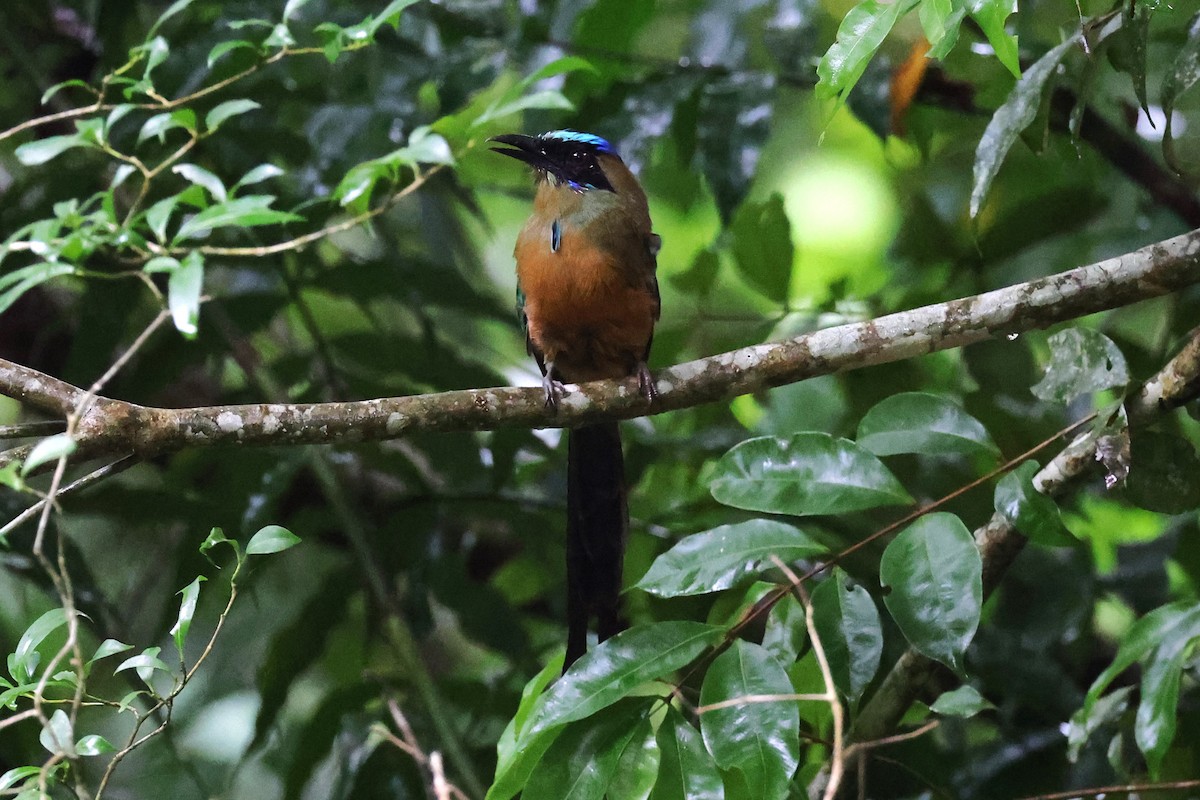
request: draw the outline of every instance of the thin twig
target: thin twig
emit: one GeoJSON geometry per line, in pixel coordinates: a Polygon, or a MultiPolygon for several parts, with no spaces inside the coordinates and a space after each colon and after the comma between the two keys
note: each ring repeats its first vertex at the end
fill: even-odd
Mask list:
{"type": "Polygon", "coordinates": [[[0,426],[0,440],[40,437],[48,436],[63,432],[65,428],[65,420],[48,420],[22,423],[0,426]]]}
{"type": "Polygon", "coordinates": [[[158,314],[143,330],[130,345],[96,381],[87,389],[76,410],[76,414],[81,414],[89,403],[97,396],[99,392],[132,357],[145,343],[149,338],[171,315],[167,309],[162,309],[158,314]]]}
{"type": "MultiPolygon", "coordinates": [[[[158,98],[155,102],[133,104],[136,109],[155,111],[168,111],[194,102],[219,91],[289,56],[324,53],[324,49],[318,47],[290,48],[284,47],[259,62],[241,71],[190,94],[173,99],[158,98]]],[[[27,120],[0,133],[0,142],[21,132],[64,120],[75,119],[95,113],[110,111],[118,104],[103,102],[103,89],[95,103],[27,120]]],[[[343,48],[343,53],[365,48],[370,42],[355,42],[343,48]]],[[[107,88],[109,78],[107,75],[102,85],[107,88]]]]}
{"type": "MultiPolygon", "coordinates": [[[[120,473],[140,462],[135,456],[129,455],[105,465],[79,478],[61,489],[57,493],[57,499],[88,487],[104,479],[120,473]]],[[[0,540],[19,526],[30,519],[41,510],[47,502],[47,498],[43,497],[0,528],[0,540]]]]}
{"type": "Polygon", "coordinates": [[[34,707],[7,717],[0,719],[0,730],[27,719],[38,716],[38,711],[34,707]]]}
{"type": "Polygon", "coordinates": [[[818,663],[826,689],[826,701],[829,705],[832,715],[833,728],[832,737],[832,750],[828,781],[823,796],[824,800],[835,800],[844,772],[844,710],[838,697],[836,687],[825,651],[814,622],[814,615],[811,599],[802,581],[781,558],[772,552],[771,560],[786,576],[797,598],[801,603],[805,612],[805,625],[812,644],[813,653],[818,663]]]}
{"type": "Polygon", "coordinates": [[[395,698],[389,697],[387,701],[389,712],[400,734],[398,737],[385,727],[379,725],[376,729],[385,739],[414,759],[418,765],[429,772],[430,784],[435,800],[448,800],[452,797],[462,800],[469,800],[468,796],[446,778],[442,756],[436,749],[427,754],[421,747],[411,726],[395,698]]]}
{"type": "Polygon", "coordinates": [[[191,252],[198,252],[205,255],[232,257],[260,257],[300,249],[306,245],[329,237],[334,234],[355,228],[380,215],[414,192],[445,167],[442,165],[435,165],[426,171],[417,175],[413,181],[391,195],[382,203],[354,216],[316,231],[307,233],[289,240],[261,246],[228,247],[214,246],[202,246],[194,248],[176,248],[165,251],[175,255],[191,252]]]}
{"type": "Polygon", "coordinates": [[[918,738],[938,727],[942,721],[935,719],[927,722],[914,730],[869,741],[855,742],[846,748],[846,756],[848,760],[860,751],[874,749],[918,738]]]}

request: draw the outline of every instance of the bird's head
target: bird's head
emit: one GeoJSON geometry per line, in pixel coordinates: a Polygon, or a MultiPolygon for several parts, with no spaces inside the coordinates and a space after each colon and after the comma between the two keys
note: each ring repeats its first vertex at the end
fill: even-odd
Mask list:
{"type": "Polygon", "coordinates": [[[493,147],[493,151],[513,157],[530,165],[542,176],[552,177],[557,184],[565,183],[578,192],[597,190],[615,191],[603,170],[599,160],[602,155],[619,158],[610,143],[600,136],[569,130],[555,130],[536,136],[517,134],[506,134],[493,137],[489,140],[509,147],[505,148],[493,147]]]}

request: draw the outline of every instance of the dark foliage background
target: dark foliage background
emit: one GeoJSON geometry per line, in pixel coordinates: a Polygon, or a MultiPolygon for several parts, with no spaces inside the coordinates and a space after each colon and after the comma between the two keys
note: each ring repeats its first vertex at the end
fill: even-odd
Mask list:
{"type": "MultiPolygon", "coordinates": [[[[984,291],[1117,255],[1200,225],[1192,186],[1200,113],[1194,94],[1176,99],[1174,156],[1192,178],[1170,172],[1135,94],[1120,36],[1068,53],[1034,121],[1009,153],[977,218],[968,215],[977,143],[1016,81],[970,23],[944,62],[932,64],[911,106],[902,105],[893,82],[922,33],[914,14],[893,31],[843,108],[814,94],[815,63],[830,46],[849,5],[831,0],[619,0],[539,2],[445,0],[414,5],[363,50],[289,57],[194,105],[199,114],[232,97],[261,103],[197,144],[186,159],[231,183],[262,163],[281,168],[268,190],[309,222],[217,232],[199,244],[255,247],[339,221],[347,211],[327,198],[355,166],[397,149],[422,125],[446,136],[456,161],[372,222],[277,255],[208,257],[198,335],[161,331],[105,389],[105,395],[158,406],[367,398],[538,381],[513,313],[512,245],[530,199],[527,173],[487,152],[486,135],[569,127],[608,136],[644,181],[664,247],[658,268],[664,307],[651,368],[838,323],[984,291]],[[564,54],[591,65],[547,80],[552,99],[468,128],[492,99],[564,54]],[[1089,108],[1077,137],[1067,130],[1077,101],[1089,108]]],[[[417,435],[383,445],[195,450],[157,459],[68,501],[57,518],[92,649],[104,638],[168,648],[181,586],[207,574],[188,649],[197,657],[228,596],[221,574],[196,550],[214,525],[243,539],[270,522],[288,527],[304,544],[251,566],[212,655],[176,703],[170,727],[123,763],[109,790],[121,797],[425,797],[427,778],[416,761],[372,732],[394,697],[424,748],[447,752],[447,775],[472,797],[491,782],[498,740],[527,682],[562,647],[564,458],[557,431],[502,430],[494,433],[417,435]]],[[[1061,508],[1077,547],[1028,547],[992,602],[967,656],[967,674],[995,708],[889,749],[868,764],[870,797],[1006,797],[1146,777],[1132,740],[1132,707],[1070,761],[1064,727],[1136,618],[1170,601],[1197,602],[1200,554],[1195,508],[1172,516],[1125,490],[1106,491],[1100,475],[1061,508]]],[[[631,586],[677,538],[750,516],[715,502],[707,487],[718,457],[747,437],[810,430],[852,437],[865,411],[895,393],[920,390],[958,399],[1010,458],[1116,395],[1101,392],[1061,405],[1031,395],[1050,351],[1043,333],[816,380],[624,425],[633,523],[625,574],[631,586]]],[[[75,78],[92,84],[126,62],[166,3],[29,0],[0,9],[0,129],[87,101],[70,86],[39,106],[50,85],[75,78]]],[[[41,284],[0,315],[0,356],[87,387],[157,313],[160,304],[138,280],[69,279],[41,284]]],[[[255,63],[253,48],[235,48],[208,66],[211,48],[230,39],[261,41],[270,28],[229,27],[238,20],[281,18],[278,2],[196,0],[160,28],[171,49],[153,80],[166,97],[187,94],[255,63]]],[[[54,216],[54,204],[110,189],[118,163],[91,148],[71,149],[40,169],[18,163],[16,145],[75,130],[69,121],[0,142],[0,232],[54,216]]],[[[1200,318],[1195,289],[1085,320],[1120,346],[1136,382],[1158,370],[1200,318]]],[[[46,576],[29,554],[34,527],[9,534],[0,572],[0,647],[9,654],[32,620],[58,603],[46,576]]],[[[1028,2],[1010,20],[1026,67],[1108,4],[1028,2]]],[[[713,595],[661,599],[636,590],[626,593],[630,621],[730,619],[765,590],[757,583],[713,595]]],[[[1147,78],[1152,97],[1198,35],[1185,4],[1141,4],[1149,18],[1147,78]]],[[[917,502],[937,498],[985,471],[985,460],[950,454],[888,459],[917,502]]],[[[1183,669],[1177,732],[1157,778],[1200,776],[1200,731],[1194,659],[1183,669]]],[[[290,24],[301,45],[317,44],[316,24],[356,25],[376,4],[314,0],[298,5],[290,24]]],[[[894,519],[894,511],[874,510],[821,519],[814,535],[835,551],[894,519]]],[[[45,758],[35,725],[0,728],[0,772],[45,758]]],[[[878,544],[854,554],[842,566],[880,601],[878,544]]],[[[973,527],[993,512],[987,489],[958,498],[947,508],[973,527]]],[[[117,740],[127,723],[103,709],[85,709],[79,725],[117,740]]],[[[807,743],[792,790],[798,797],[829,753],[807,743]]],[[[828,736],[828,710],[801,705],[803,731],[828,736]]],[[[117,252],[101,248],[87,262],[95,274],[126,270],[117,252]]],[[[129,670],[95,687],[116,698],[140,686],[129,670]]],[[[1200,429],[1182,413],[1163,425],[1193,447],[1200,429]]],[[[884,613],[885,666],[905,641],[884,613]]],[[[187,181],[171,173],[147,202],[182,191],[187,181]]],[[[131,147],[141,121],[114,125],[112,139],[131,147]]],[[[811,657],[791,666],[797,692],[812,675],[811,657]]],[[[0,424],[22,419],[17,403],[0,398],[0,424]]],[[[7,491],[0,504],[11,518],[27,501],[7,491]]],[[[133,200],[129,183],[115,190],[118,205],[133,200]]],[[[147,150],[167,154],[178,144],[169,138],[147,150]]]]}

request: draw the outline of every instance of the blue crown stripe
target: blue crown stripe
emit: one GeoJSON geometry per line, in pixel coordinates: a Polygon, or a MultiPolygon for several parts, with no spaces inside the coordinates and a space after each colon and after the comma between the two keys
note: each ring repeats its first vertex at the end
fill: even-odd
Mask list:
{"type": "Polygon", "coordinates": [[[542,138],[576,142],[582,143],[593,147],[600,153],[614,153],[614,147],[604,138],[594,134],[575,131],[567,129],[552,131],[542,134],[542,138]]]}

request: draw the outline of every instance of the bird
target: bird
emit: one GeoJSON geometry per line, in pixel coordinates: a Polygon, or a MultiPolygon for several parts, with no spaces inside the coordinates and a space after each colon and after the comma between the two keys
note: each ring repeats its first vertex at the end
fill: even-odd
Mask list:
{"type": "MultiPolygon", "coordinates": [[[[661,305],[656,269],[662,239],[653,232],[646,193],[609,141],[598,135],[563,129],[537,135],[507,134],[492,137],[494,151],[522,161],[533,169],[536,190],[533,211],[517,237],[515,248],[518,307],[528,349],[542,372],[546,406],[556,409],[566,384],[636,376],[640,394],[651,404],[658,396],[647,362],[661,305]]],[[[567,522],[567,639],[564,672],[586,651],[589,622],[594,615],[598,642],[603,641],[624,628],[620,605],[624,550],[629,526],[622,446],[617,421],[580,426],[568,431],[567,522]]]]}

